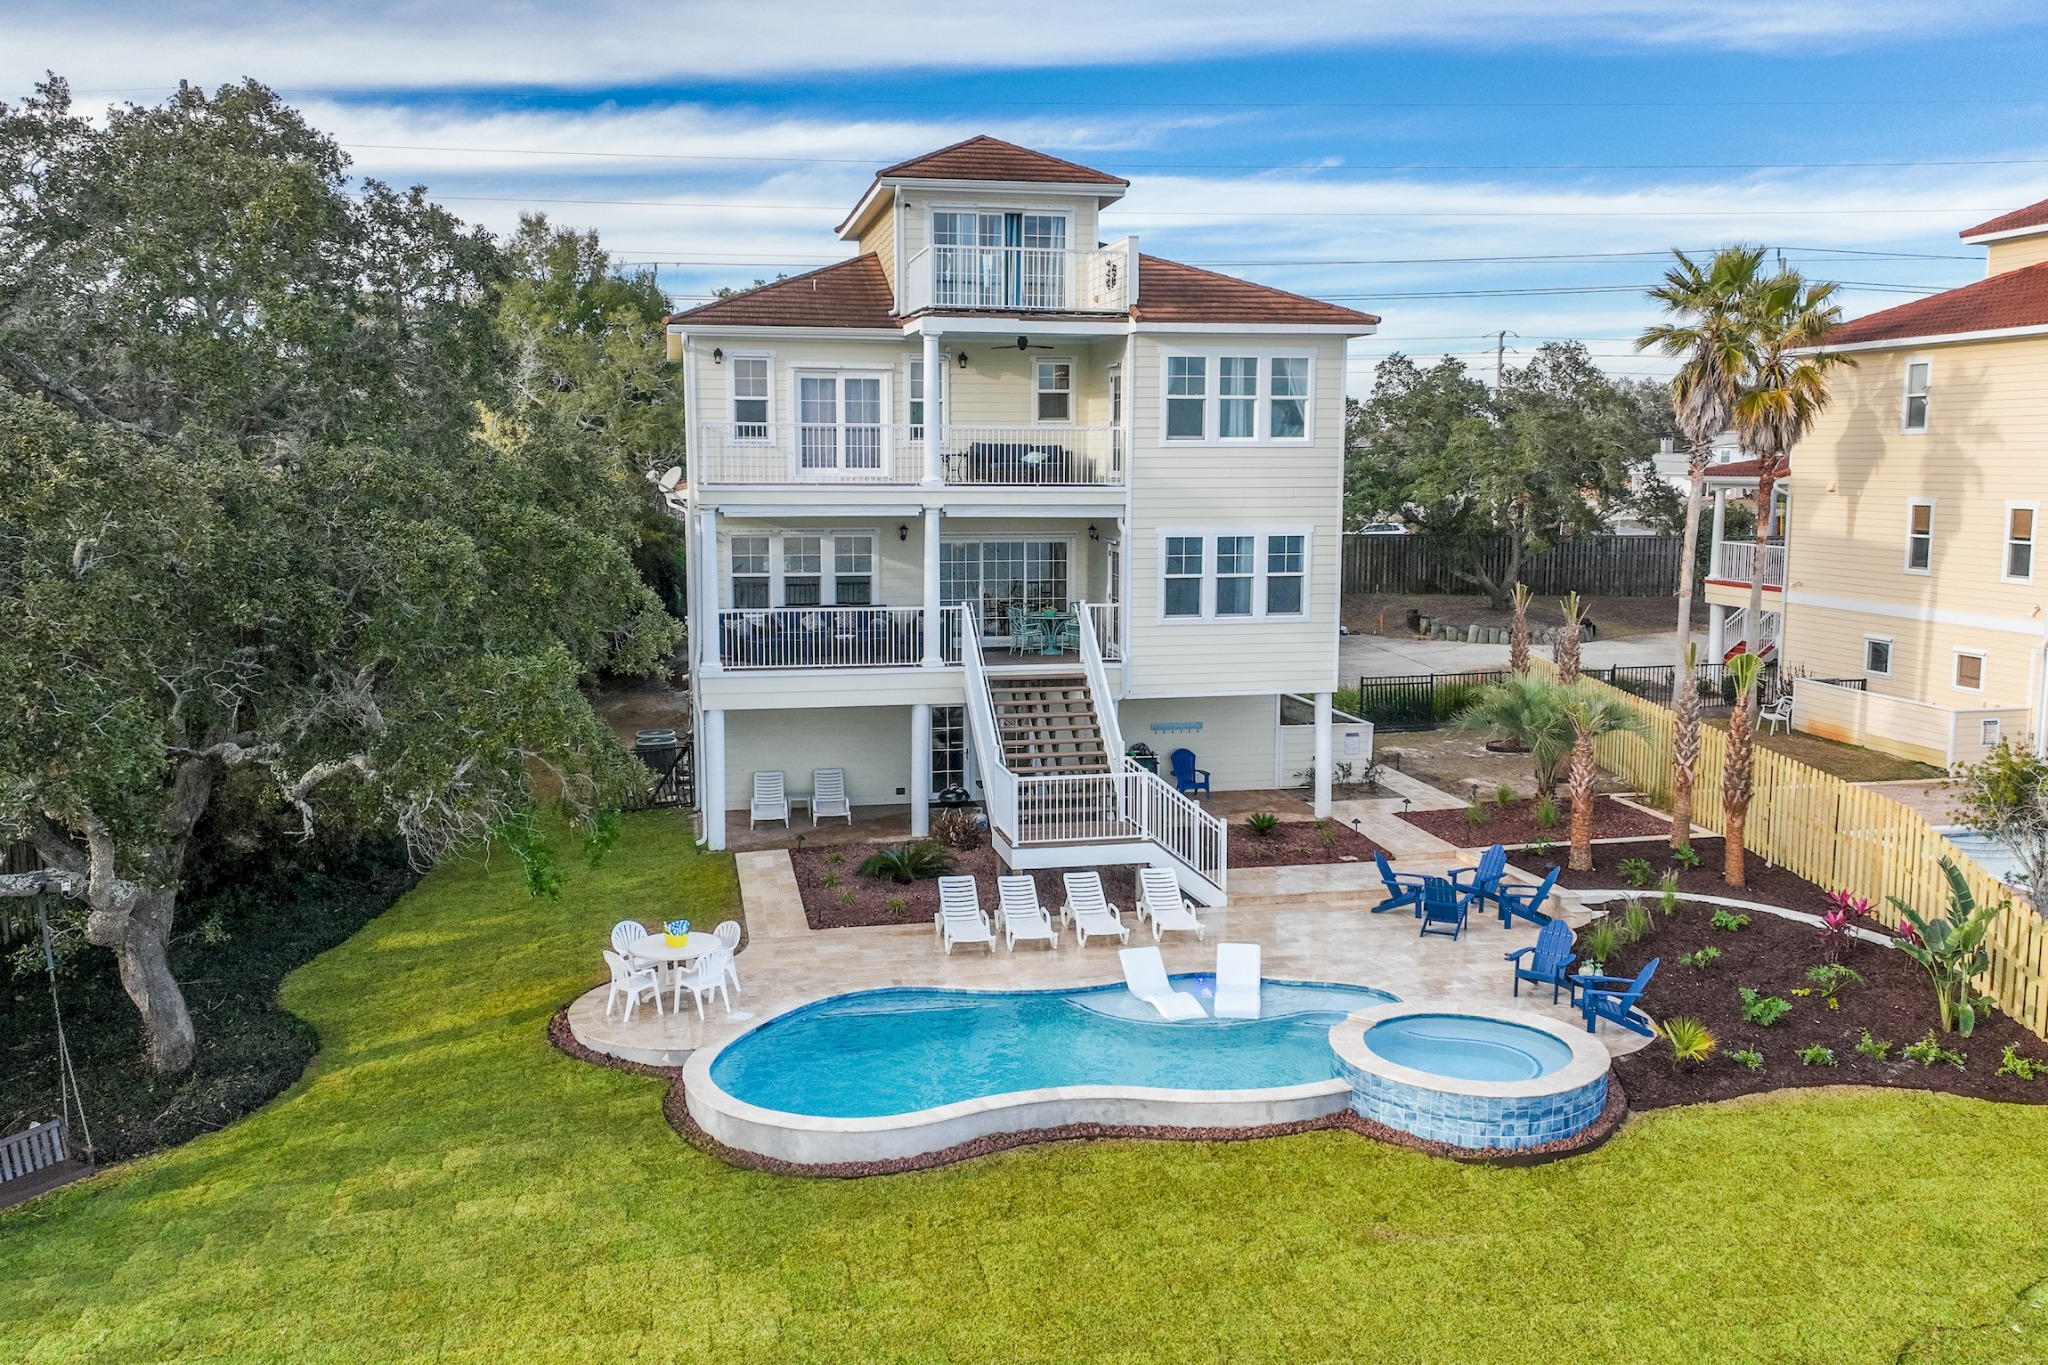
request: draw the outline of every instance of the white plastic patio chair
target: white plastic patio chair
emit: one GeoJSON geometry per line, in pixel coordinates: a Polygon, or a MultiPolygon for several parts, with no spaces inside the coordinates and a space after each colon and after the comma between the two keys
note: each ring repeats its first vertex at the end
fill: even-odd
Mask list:
{"type": "Polygon", "coordinates": [[[997,946],[988,915],[980,908],[976,880],[971,876],[946,876],[938,879],[941,908],[935,916],[935,932],[942,938],[947,955],[956,943],[982,943],[992,955],[997,946]]]}
{"type": "Polygon", "coordinates": [[[629,959],[634,958],[633,949],[642,939],[648,936],[648,931],[642,923],[634,920],[626,920],[618,922],[612,929],[610,938],[613,949],[621,955],[629,959]]]}
{"type": "Polygon", "coordinates": [[[726,920],[714,927],[713,934],[727,955],[727,974],[733,990],[744,993],[736,967],[736,953],[742,937],[742,927],[737,920],[726,920]]]}
{"type": "Polygon", "coordinates": [[[1119,955],[1128,988],[1134,996],[1152,1006],[1166,1019],[1173,1021],[1207,1017],[1199,1001],[1192,993],[1172,989],[1160,950],[1155,946],[1119,949],[1119,955]]]}
{"type": "Polygon", "coordinates": [[[789,828],[790,818],[784,774],[779,770],[753,773],[753,796],[750,807],[750,829],[763,820],[780,820],[789,828]]]}
{"type": "Polygon", "coordinates": [[[1763,724],[1765,733],[1771,733],[1771,726],[1781,726],[1789,731],[1793,708],[1794,698],[1788,694],[1760,710],[1759,717],[1763,724]]]}
{"type": "Polygon", "coordinates": [[[1121,921],[1119,908],[1106,902],[1098,872],[1080,872],[1063,874],[1066,898],[1061,917],[1073,925],[1081,946],[1085,949],[1089,934],[1113,935],[1127,944],[1129,929],[1121,921]]]}
{"type": "Polygon", "coordinates": [[[700,955],[688,969],[678,968],[675,979],[675,1007],[680,1014],[683,990],[687,989],[692,993],[700,1019],[705,1018],[704,997],[715,992],[723,998],[728,1015],[732,1010],[730,995],[726,987],[726,974],[730,954],[722,947],[714,947],[700,955]]]}
{"type": "Polygon", "coordinates": [[[843,817],[851,825],[851,806],[845,791],[845,773],[841,768],[813,770],[813,794],[810,805],[814,828],[826,816],[843,817]]]}
{"type": "Polygon", "coordinates": [[[1257,944],[1223,943],[1218,946],[1213,1014],[1218,1018],[1258,1019],[1261,1011],[1261,947],[1257,944]]]}
{"type": "Polygon", "coordinates": [[[653,966],[632,964],[621,954],[607,950],[603,955],[611,971],[611,986],[607,998],[606,1017],[610,1016],[617,1000],[621,995],[626,999],[625,1022],[630,1023],[635,1008],[642,994],[651,995],[658,1015],[663,1013],[661,988],[653,966]]]}
{"type": "Polygon", "coordinates": [[[1035,880],[1031,875],[998,876],[999,904],[997,912],[997,928],[1006,935],[1008,949],[1014,952],[1017,939],[1046,941],[1057,951],[1059,933],[1051,915],[1040,904],[1035,880]]]}
{"type": "Polygon", "coordinates": [[[1191,901],[1184,895],[1173,872],[1167,869],[1145,868],[1139,871],[1140,896],[1138,913],[1141,922],[1149,918],[1157,943],[1165,930],[1183,930],[1195,932],[1200,940],[1205,941],[1206,931],[1193,910],[1191,901]]]}

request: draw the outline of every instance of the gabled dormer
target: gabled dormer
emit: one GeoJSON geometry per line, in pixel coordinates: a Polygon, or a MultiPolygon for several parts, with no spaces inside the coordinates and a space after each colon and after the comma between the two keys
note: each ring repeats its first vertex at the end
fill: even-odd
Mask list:
{"type": "Polygon", "coordinates": [[[1128,180],[984,135],[884,168],[838,232],[875,257],[888,279],[901,317],[922,313],[1128,313],[1137,298],[1137,238],[1102,245],[1100,211],[1123,196],[1128,180]]]}
{"type": "Polygon", "coordinates": [[[1960,236],[1965,243],[1986,245],[1988,251],[1987,276],[1995,276],[2048,262],[2048,200],[2044,200],[1965,230],[1960,236]]]}

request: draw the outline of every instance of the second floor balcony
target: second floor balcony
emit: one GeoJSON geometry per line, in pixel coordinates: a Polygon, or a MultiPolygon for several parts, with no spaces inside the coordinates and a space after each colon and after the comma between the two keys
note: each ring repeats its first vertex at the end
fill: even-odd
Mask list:
{"type": "Polygon", "coordinates": [[[907,315],[923,311],[1014,312],[1083,312],[1124,313],[1130,309],[1137,259],[1136,239],[1128,238],[1108,246],[1086,250],[1004,245],[934,245],[915,252],[905,264],[903,310],[907,315]]]}
{"type": "MultiPolygon", "coordinates": [[[[1754,581],[1758,550],[1754,541],[1718,541],[1714,546],[1713,566],[1709,577],[1715,581],[1744,584],[1754,581]]],[[[1781,589],[1784,585],[1786,548],[1783,538],[1773,538],[1762,547],[1762,582],[1766,588],[1781,589]]]]}
{"type": "Polygon", "coordinates": [[[1012,427],[948,426],[934,437],[924,426],[842,423],[833,424],[720,422],[699,424],[694,477],[704,485],[919,484],[932,477],[949,486],[996,487],[1121,486],[1125,478],[1124,429],[1112,426],[1048,425],[1012,427]]]}

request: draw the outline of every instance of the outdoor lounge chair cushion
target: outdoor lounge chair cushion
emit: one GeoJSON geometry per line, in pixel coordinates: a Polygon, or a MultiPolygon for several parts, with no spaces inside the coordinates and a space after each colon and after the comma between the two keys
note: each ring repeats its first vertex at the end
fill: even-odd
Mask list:
{"type": "Polygon", "coordinates": [[[1162,955],[1157,947],[1121,948],[1119,954],[1128,987],[1133,995],[1153,1006],[1164,1018],[1174,1021],[1207,1017],[1199,1001],[1192,993],[1173,989],[1166,973],[1162,955]]]}
{"type": "Polygon", "coordinates": [[[1218,946],[1215,991],[1213,1009],[1215,1017],[1253,1019],[1260,1017],[1261,1000],[1260,995],[1261,949],[1258,944],[1224,943],[1218,946]]]}

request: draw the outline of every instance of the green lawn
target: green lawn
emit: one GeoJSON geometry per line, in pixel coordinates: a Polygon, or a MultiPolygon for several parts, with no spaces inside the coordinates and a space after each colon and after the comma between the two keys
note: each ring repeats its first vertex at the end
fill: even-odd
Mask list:
{"type": "Polygon", "coordinates": [[[661,1082],[576,1064],[549,1049],[542,1032],[550,1011],[597,977],[604,931],[620,915],[714,917],[735,895],[729,861],[698,857],[666,816],[640,816],[599,871],[572,867],[560,903],[526,901],[514,861],[443,868],[356,937],[294,975],[284,998],[323,1035],[316,1069],[271,1107],[228,1129],[0,1217],[0,1360],[282,1360],[1215,1361],[1949,1360],[1989,1363],[2048,1357],[2048,1112],[1921,1094],[1812,1094],[1641,1118],[1595,1155],[1528,1171],[1460,1167],[1342,1134],[1220,1145],[1110,1143],[1027,1149],[923,1175],[837,1183],[771,1177],[725,1168],[682,1144],[659,1117],[661,1082]]]}

